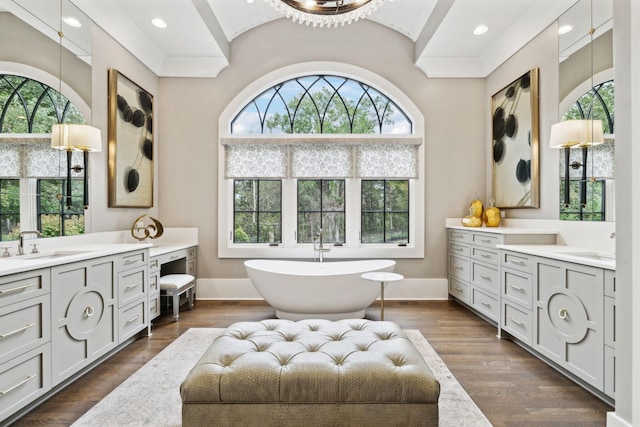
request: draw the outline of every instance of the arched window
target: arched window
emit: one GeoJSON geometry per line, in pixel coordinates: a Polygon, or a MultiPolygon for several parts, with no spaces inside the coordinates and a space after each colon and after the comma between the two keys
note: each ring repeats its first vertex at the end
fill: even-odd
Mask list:
{"type": "Polygon", "coordinates": [[[614,134],[614,81],[610,80],[596,85],[576,101],[563,116],[562,120],[579,119],[585,119],[589,118],[602,120],[603,124],[603,130],[605,134],[614,134]]]}
{"type": "MultiPolygon", "coordinates": [[[[325,257],[362,258],[392,256],[415,258],[424,256],[423,228],[424,218],[423,201],[424,183],[420,178],[423,161],[422,136],[415,136],[416,128],[422,131],[421,120],[414,124],[412,117],[419,113],[405,95],[389,84],[398,102],[370,83],[336,73],[312,73],[285,78],[274,84],[262,85],[262,89],[243,99],[238,97],[237,109],[230,110],[227,124],[229,133],[221,137],[221,194],[219,232],[219,254],[225,257],[249,257],[320,258],[320,253],[332,249],[325,257]],[[410,106],[413,116],[401,107],[399,101],[410,106]],[[318,250],[321,240],[324,250],[318,250]]],[[[389,82],[369,74],[370,81],[383,86],[389,82]]]]}
{"type": "MultiPolygon", "coordinates": [[[[62,156],[60,151],[50,149],[50,139],[41,135],[50,133],[53,124],[63,123],[76,124],[86,124],[85,120],[78,108],[59,92],[46,84],[27,77],[9,74],[0,74],[0,240],[16,240],[21,229],[37,229],[46,237],[84,233],[84,212],[81,198],[84,190],[81,179],[72,179],[73,194],[80,195],[79,199],[74,198],[72,207],[65,209],[63,201],[66,188],[66,179],[60,177],[66,175],[66,156],[62,156]]],[[[73,152],[72,159],[74,165],[82,163],[81,155],[73,152]]]]}
{"type": "Polygon", "coordinates": [[[250,101],[231,122],[231,133],[236,135],[257,134],[411,134],[414,126],[406,114],[389,98],[371,86],[350,78],[332,75],[308,75],[287,80],[266,90],[250,101]]]}

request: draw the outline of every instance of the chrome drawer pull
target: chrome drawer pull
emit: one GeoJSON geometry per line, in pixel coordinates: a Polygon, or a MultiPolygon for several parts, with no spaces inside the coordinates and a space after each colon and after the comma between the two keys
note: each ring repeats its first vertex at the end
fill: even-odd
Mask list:
{"type": "Polygon", "coordinates": [[[94,307],[90,306],[87,306],[89,307],[86,307],[84,313],[87,318],[91,317],[94,315],[95,311],[94,307]]]}
{"type": "Polygon", "coordinates": [[[456,265],[453,267],[460,270],[464,269],[464,267],[456,265]]]}
{"type": "Polygon", "coordinates": [[[452,237],[457,238],[462,238],[465,236],[461,234],[452,234],[452,237]]]}
{"type": "Polygon", "coordinates": [[[159,261],[155,260],[151,262],[150,266],[152,267],[156,267],[158,266],[158,262],[159,261]]]}
{"type": "Polygon", "coordinates": [[[32,323],[25,325],[25,326],[5,334],[1,334],[0,336],[0,340],[16,334],[24,331],[36,325],[36,323],[32,323]]]}
{"type": "Polygon", "coordinates": [[[463,288],[457,287],[456,286],[456,290],[459,292],[463,292],[463,288]]]}
{"type": "Polygon", "coordinates": [[[0,392],[0,396],[3,396],[9,393],[15,389],[26,383],[32,379],[36,377],[36,375],[35,374],[27,377],[23,380],[11,387],[5,390],[1,390],[0,392]]]}
{"type": "Polygon", "coordinates": [[[127,265],[134,264],[139,262],[140,261],[136,259],[134,260],[126,260],[124,264],[127,265]]]}
{"type": "Polygon", "coordinates": [[[481,275],[481,277],[482,279],[490,281],[491,279],[491,277],[486,275],[481,275]]]}
{"type": "Polygon", "coordinates": [[[516,324],[520,326],[524,326],[524,324],[525,323],[518,321],[512,317],[509,317],[509,320],[516,324]]]}
{"type": "Polygon", "coordinates": [[[132,285],[127,286],[125,287],[125,291],[128,291],[142,285],[142,282],[139,282],[132,285]]]}
{"type": "Polygon", "coordinates": [[[130,324],[136,321],[141,315],[140,314],[135,317],[126,321],[125,326],[130,324]]]}
{"type": "Polygon", "coordinates": [[[181,257],[180,255],[172,255],[171,257],[170,255],[170,260],[175,260],[181,257]]]}
{"type": "Polygon", "coordinates": [[[491,243],[492,241],[488,239],[480,239],[481,242],[486,243],[491,243]]]}
{"type": "Polygon", "coordinates": [[[519,287],[512,284],[508,284],[508,286],[515,290],[521,291],[525,291],[524,288],[519,287]]]}
{"type": "Polygon", "coordinates": [[[22,286],[20,286],[15,288],[3,290],[0,290],[0,295],[16,292],[21,291],[32,286],[36,286],[37,285],[33,283],[22,286]]]}
{"type": "Polygon", "coordinates": [[[481,257],[486,258],[491,258],[491,255],[487,254],[481,254],[481,257]]]}
{"type": "Polygon", "coordinates": [[[463,248],[457,247],[454,249],[459,252],[462,252],[463,250],[463,248]]]}
{"type": "Polygon", "coordinates": [[[485,306],[490,308],[491,306],[491,304],[483,301],[481,301],[481,304],[485,306]]]}
{"type": "Polygon", "coordinates": [[[561,308],[563,309],[560,309],[558,314],[560,318],[561,319],[565,320],[569,317],[569,313],[568,312],[565,308],[561,308]]]}
{"type": "Polygon", "coordinates": [[[526,265],[526,263],[522,261],[518,261],[510,260],[510,262],[517,265],[524,266],[526,265]]]}

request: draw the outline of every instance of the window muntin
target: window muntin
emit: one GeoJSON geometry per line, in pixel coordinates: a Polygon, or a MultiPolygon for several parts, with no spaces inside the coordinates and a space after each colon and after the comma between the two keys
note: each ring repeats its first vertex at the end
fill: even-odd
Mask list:
{"type": "Polygon", "coordinates": [[[72,192],[75,196],[72,200],[72,208],[65,208],[66,192],[66,179],[38,179],[37,185],[38,189],[37,194],[37,226],[43,237],[67,236],[83,234],[85,230],[84,219],[83,196],[83,179],[72,179],[72,192]]]}
{"type": "Polygon", "coordinates": [[[278,180],[234,180],[234,243],[282,243],[282,182],[278,180]]]}
{"type": "Polygon", "coordinates": [[[381,243],[407,244],[409,240],[409,180],[361,180],[361,186],[362,209],[361,216],[361,240],[362,244],[381,243]]]}
{"type": "MultiPolygon", "coordinates": [[[[560,220],[572,220],[605,221],[606,180],[602,179],[594,180],[588,179],[586,184],[587,198],[590,202],[585,205],[581,205],[580,196],[581,179],[570,179],[570,195],[569,206],[565,206],[563,202],[560,205],[560,220]]],[[[564,201],[564,179],[560,180],[560,199],[564,201]]]]}
{"type": "Polygon", "coordinates": [[[614,117],[615,119],[614,108],[615,104],[614,100],[615,92],[614,81],[610,80],[596,85],[576,101],[563,116],[562,120],[579,119],[587,119],[602,120],[603,124],[603,130],[605,134],[614,134],[614,117]]]}
{"type": "Polygon", "coordinates": [[[232,119],[231,126],[231,133],[236,135],[257,134],[412,134],[413,124],[406,114],[389,98],[367,84],[345,77],[329,75],[312,75],[292,79],[282,82],[266,90],[247,103],[243,110],[232,119]]]}
{"type": "Polygon", "coordinates": [[[323,236],[323,241],[327,243],[341,243],[345,242],[346,211],[345,206],[345,180],[315,180],[299,179],[297,183],[297,243],[313,243],[315,234],[322,230],[323,236]]]}
{"type": "Polygon", "coordinates": [[[3,241],[17,239],[20,229],[20,184],[19,179],[0,179],[0,240],[3,241]]]}
{"type": "Polygon", "coordinates": [[[271,134],[265,124],[267,107],[279,102],[280,108],[287,109],[282,89],[276,90],[284,81],[295,80],[285,76],[299,75],[307,69],[313,77],[317,63],[291,66],[277,72],[283,79],[269,90],[263,90],[274,77],[266,76],[256,81],[236,96],[219,117],[220,130],[218,151],[219,181],[219,216],[218,253],[221,258],[310,258],[312,243],[299,243],[297,236],[297,180],[334,179],[345,179],[345,243],[333,248],[328,258],[380,258],[384,257],[419,258],[424,256],[424,180],[420,177],[424,162],[424,150],[421,137],[424,127],[421,112],[404,93],[387,81],[370,72],[341,64],[324,64],[340,73],[362,76],[369,81],[364,85],[388,89],[393,98],[402,101],[403,109],[397,111],[406,125],[395,119],[395,124],[382,126],[382,134],[347,135],[339,134],[271,134]],[[286,161],[282,169],[287,172],[282,175],[283,197],[282,243],[277,246],[261,244],[236,244],[233,240],[233,205],[234,179],[254,179],[275,178],[271,175],[250,176],[246,171],[253,168],[245,162],[229,165],[229,156],[245,158],[242,147],[253,145],[282,145],[286,161]],[[409,179],[409,244],[362,244],[360,240],[361,204],[361,179],[409,179]],[[342,144],[350,145],[350,173],[344,175],[326,171],[319,159],[314,160],[314,173],[310,174],[307,167],[300,175],[297,162],[293,164],[296,150],[307,145],[318,145],[323,158],[332,158],[327,149],[342,144]],[[258,93],[263,96],[246,97],[251,93],[258,93]],[[381,153],[384,159],[381,163],[378,158],[381,153]],[[400,149],[395,146],[411,146],[400,149]]]}

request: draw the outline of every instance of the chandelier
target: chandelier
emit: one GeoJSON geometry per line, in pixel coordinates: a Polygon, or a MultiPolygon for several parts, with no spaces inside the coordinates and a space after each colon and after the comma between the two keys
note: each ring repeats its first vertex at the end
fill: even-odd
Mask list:
{"type": "Polygon", "coordinates": [[[264,0],[269,4],[288,18],[296,22],[303,24],[324,27],[328,27],[348,24],[355,22],[368,16],[383,4],[383,0],[264,0]]]}

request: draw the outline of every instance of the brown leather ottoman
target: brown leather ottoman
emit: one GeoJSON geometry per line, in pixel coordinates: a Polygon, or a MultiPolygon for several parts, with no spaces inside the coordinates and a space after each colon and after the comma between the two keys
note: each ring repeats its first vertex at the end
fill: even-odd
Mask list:
{"type": "Polygon", "coordinates": [[[318,426],[341,425],[396,426],[438,425],[438,402],[440,386],[418,351],[395,323],[359,319],[338,321],[316,320],[291,321],[275,319],[258,322],[244,322],[233,324],[218,337],[190,372],[181,386],[183,426],[272,426],[295,425],[318,426]]]}

